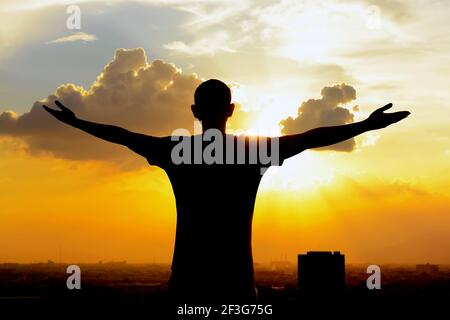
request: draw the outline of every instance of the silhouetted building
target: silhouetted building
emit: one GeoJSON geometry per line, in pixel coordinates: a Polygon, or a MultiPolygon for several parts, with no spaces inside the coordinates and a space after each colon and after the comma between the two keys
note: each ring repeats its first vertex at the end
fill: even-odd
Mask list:
{"type": "Polygon", "coordinates": [[[422,272],[429,273],[438,272],[439,270],[439,266],[435,264],[431,264],[427,263],[428,264],[417,264],[416,266],[416,270],[422,272]]]}
{"type": "Polygon", "coordinates": [[[309,294],[316,293],[320,295],[330,293],[339,293],[344,291],[345,287],[345,256],[338,251],[333,252],[307,252],[307,254],[302,254],[298,255],[298,288],[300,294],[306,293],[309,294]]]}

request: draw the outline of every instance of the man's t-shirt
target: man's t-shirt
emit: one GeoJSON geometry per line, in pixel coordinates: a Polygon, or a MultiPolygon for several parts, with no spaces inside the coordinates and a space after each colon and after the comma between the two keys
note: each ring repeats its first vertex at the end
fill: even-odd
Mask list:
{"type": "Polygon", "coordinates": [[[259,184],[265,169],[274,164],[278,164],[274,156],[268,164],[267,157],[260,156],[265,149],[267,155],[278,150],[271,138],[259,137],[238,137],[227,135],[223,137],[221,144],[212,145],[210,141],[205,141],[202,135],[186,137],[166,137],[161,139],[159,151],[148,157],[148,162],[164,169],[170,179],[176,200],[177,217],[176,238],[169,289],[178,301],[247,301],[254,300],[255,296],[251,242],[252,220],[255,200],[259,184]],[[262,143],[267,143],[265,148],[262,143]]]}

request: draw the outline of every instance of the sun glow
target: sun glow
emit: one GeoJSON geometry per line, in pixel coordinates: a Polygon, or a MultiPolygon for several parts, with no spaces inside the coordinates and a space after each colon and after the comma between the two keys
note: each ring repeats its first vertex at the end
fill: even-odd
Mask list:
{"type": "Polygon", "coordinates": [[[329,162],[317,152],[310,151],[306,151],[301,154],[285,161],[281,167],[271,167],[266,173],[261,183],[261,190],[281,190],[285,191],[308,190],[315,189],[318,187],[332,184],[335,174],[333,166],[330,166],[329,162]]]}

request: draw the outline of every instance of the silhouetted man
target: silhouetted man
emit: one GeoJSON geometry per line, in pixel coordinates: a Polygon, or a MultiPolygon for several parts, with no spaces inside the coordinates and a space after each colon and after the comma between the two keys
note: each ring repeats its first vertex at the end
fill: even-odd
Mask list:
{"type": "MultiPolygon", "coordinates": [[[[169,289],[176,302],[251,302],[256,299],[251,244],[252,217],[257,190],[265,167],[273,164],[262,163],[260,159],[249,161],[251,148],[255,146],[247,136],[240,145],[236,137],[225,134],[227,119],[232,116],[234,109],[229,88],[221,81],[213,79],[204,82],[196,89],[194,98],[195,104],[191,106],[194,117],[202,121],[203,133],[195,136],[177,137],[157,137],[131,132],[119,127],[95,123],[79,119],[67,108],[58,101],[54,101],[61,111],[42,106],[50,113],[59,120],[102,139],[125,146],[147,159],[150,164],[158,166],[165,170],[171,182],[176,200],[177,216],[176,238],[169,289]],[[212,163],[203,161],[196,163],[195,158],[201,155],[217,139],[236,142],[232,148],[222,147],[209,153],[217,160],[212,163]],[[182,152],[173,152],[182,140],[189,142],[182,152]],[[208,132],[220,133],[213,138],[204,138],[208,132]],[[237,161],[245,150],[245,163],[237,161]],[[179,156],[188,161],[179,163],[179,156]]],[[[272,138],[268,138],[268,152],[279,152],[279,163],[307,149],[331,145],[351,138],[367,131],[383,128],[399,121],[408,116],[410,112],[383,113],[393,105],[389,104],[372,113],[366,120],[346,125],[318,128],[302,133],[280,137],[277,145],[272,143],[272,138]]],[[[260,148],[259,140],[265,137],[259,137],[255,143],[260,148]]]]}

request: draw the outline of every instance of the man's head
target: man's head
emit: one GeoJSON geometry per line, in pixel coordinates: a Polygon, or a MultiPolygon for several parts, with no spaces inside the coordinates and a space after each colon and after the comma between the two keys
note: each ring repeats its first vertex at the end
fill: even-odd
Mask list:
{"type": "Polygon", "coordinates": [[[194,98],[195,104],[191,106],[191,108],[195,118],[199,119],[202,123],[204,127],[215,127],[219,129],[226,123],[227,118],[231,116],[234,110],[234,104],[231,104],[231,92],[227,85],[220,80],[210,79],[200,84],[195,91],[194,98]]]}

